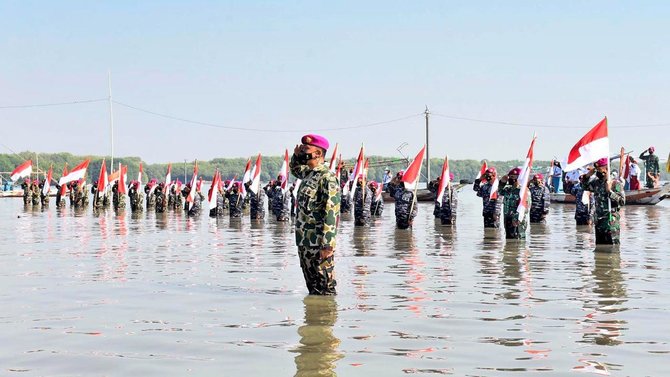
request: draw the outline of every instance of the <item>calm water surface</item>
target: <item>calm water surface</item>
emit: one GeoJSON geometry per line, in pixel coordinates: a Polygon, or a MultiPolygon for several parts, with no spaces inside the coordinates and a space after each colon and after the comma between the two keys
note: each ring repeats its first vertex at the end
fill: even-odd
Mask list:
{"type": "Polygon", "coordinates": [[[264,223],[204,217],[192,219],[173,213],[116,216],[112,210],[95,217],[90,208],[82,215],[67,210],[24,211],[20,198],[1,199],[0,289],[0,375],[15,376],[261,376],[322,375],[363,376],[437,375],[478,376],[555,375],[670,376],[670,204],[624,208],[622,218],[622,245],[619,253],[594,253],[594,237],[590,228],[574,226],[574,206],[553,204],[547,225],[531,225],[527,241],[505,241],[502,231],[484,231],[477,198],[467,189],[461,193],[457,227],[443,227],[434,221],[430,204],[421,204],[414,231],[401,231],[394,228],[393,205],[387,205],[383,217],[368,228],[355,228],[351,217],[342,218],[336,258],[339,295],[333,298],[307,296],[290,225],[266,219],[264,223]]]}

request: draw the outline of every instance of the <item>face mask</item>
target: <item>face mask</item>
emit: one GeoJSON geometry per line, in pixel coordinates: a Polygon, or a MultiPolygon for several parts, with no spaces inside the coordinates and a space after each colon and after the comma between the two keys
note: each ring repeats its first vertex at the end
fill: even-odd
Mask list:
{"type": "Polygon", "coordinates": [[[601,172],[596,172],[596,176],[600,179],[604,179],[605,178],[605,174],[601,172]]]}
{"type": "Polygon", "coordinates": [[[309,161],[315,158],[313,154],[314,153],[306,153],[301,152],[295,156],[300,164],[305,164],[309,161]]]}
{"type": "Polygon", "coordinates": [[[515,178],[509,178],[509,183],[511,184],[515,184],[517,181],[517,179],[515,178]]]}

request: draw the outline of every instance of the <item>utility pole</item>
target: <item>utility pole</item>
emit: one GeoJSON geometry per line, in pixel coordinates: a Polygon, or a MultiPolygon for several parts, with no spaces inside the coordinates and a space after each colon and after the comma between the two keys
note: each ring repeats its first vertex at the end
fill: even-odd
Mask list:
{"type": "Polygon", "coordinates": [[[111,78],[111,71],[108,70],[108,84],[109,94],[108,99],[109,103],[110,121],[110,127],[111,149],[111,160],[110,165],[112,172],[114,165],[114,135],[113,112],[113,108],[111,78]]]}
{"type": "Polygon", "coordinates": [[[426,131],[425,129],[426,143],[426,158],[427,176],[426,174],[427,180],[427,188],[431,178],[430,169],[430,163],[429,142],[429,110],[426,104],[425,113],[424,111],[425,117],[425,125],[426,131]]]}

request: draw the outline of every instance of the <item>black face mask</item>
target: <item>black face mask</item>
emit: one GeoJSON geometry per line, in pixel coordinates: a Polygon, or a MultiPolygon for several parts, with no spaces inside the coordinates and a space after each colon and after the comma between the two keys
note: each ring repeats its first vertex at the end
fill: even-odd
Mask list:
{"type": "Polygon", "coordinates": [[[600,179],[601,179],[601,180],[605,178],[605,174],[601,172],[596,172],[596,176],[600,179]]]}
{"type": "Polygon", "coordinates": [[[515,178],[509,178],[508,180],[509,184],[513,184],[512,185],[516,183],[517,181],[517,179],[515,178]]]}
{"type": "Polygon", "coordinates": [[[301,152],[295,156],[300,164],[305,164],[309,161],[315,158],[316,157],[312,154],[314,153],[305,153],[301,152]]]}

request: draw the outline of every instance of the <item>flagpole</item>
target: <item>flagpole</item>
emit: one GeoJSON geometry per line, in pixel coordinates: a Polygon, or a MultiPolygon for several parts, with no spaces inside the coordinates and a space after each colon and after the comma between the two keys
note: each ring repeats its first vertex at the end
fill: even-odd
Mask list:
{"type": "Polygon", "coordinates": [[[425,124],[426,132],[425,130],[426,142],[426,155],[427,175],[427,188],[430,181],[430,164],[429,143],[429,111],[427,106],[426,104],[425,111],[425,124]]]}
{"type": "Polygon", "coordinates": [[[113,171],[114,161],[114,133],[113,110],[112,90],[111,77],[111,70],[108,70],[108,86],[109,94],[108,98],[109,104],[110,125],[111,147],[111,156],[110,165],[113,171]]]}

